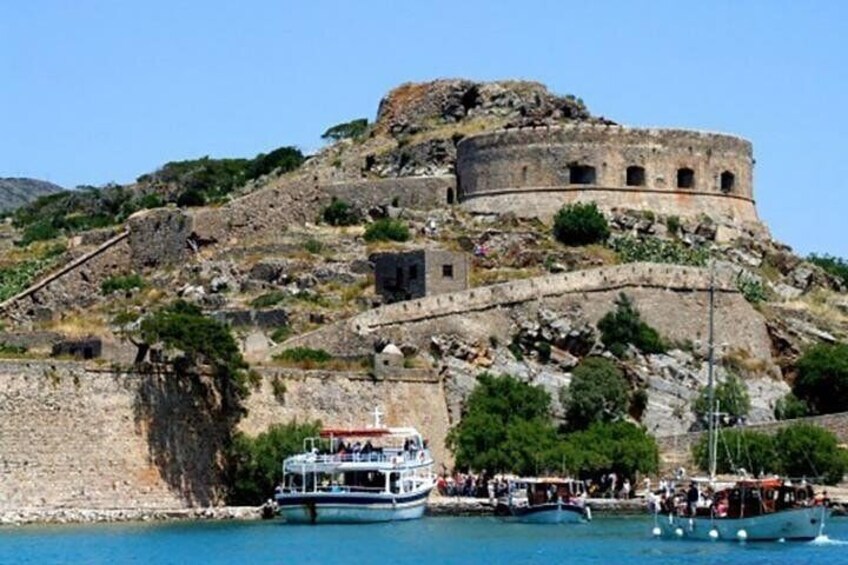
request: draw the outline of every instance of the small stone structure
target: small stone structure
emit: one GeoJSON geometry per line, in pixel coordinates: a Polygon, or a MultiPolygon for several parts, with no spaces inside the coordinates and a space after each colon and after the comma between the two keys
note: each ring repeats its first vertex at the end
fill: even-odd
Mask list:
{"type": "Polygon", "coordinates": [[[67,356],[85,360],[90,359],[98,358],[102,356],[103,346],[102,340],[98,337],[89,337],[82,339],[72,339],[64,340],[54,344],[52,348],[52,356],[67,356]]]}
{"type": "Polygon", "coordinates": [[[374,373],[376,378],[382,378],[387,374],[391,374],[404,368],[404,355],[398,347],[390,343],[380,352],[375,354],[374,359],[374,373]]]}
{"type": "Polygon", "coordinates": [[[376,292],[389,302],[406,300],[467,289],[469,285],[469,267],[467,254],[444,250],[422,249],[399,253],[381,253],[374,256],[376,292]]]}

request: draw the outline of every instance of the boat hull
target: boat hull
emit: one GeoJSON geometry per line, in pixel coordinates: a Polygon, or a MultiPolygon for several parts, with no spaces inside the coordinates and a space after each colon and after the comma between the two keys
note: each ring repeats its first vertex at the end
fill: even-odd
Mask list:
{"type": "Polygon", "coordinates": [[[565,504],[558,504],[552,503],[529,507],[513,507],[503,506],[499,507],[500,517],[507,522],[538,524],[567,524],[588,522],[589,518],[585,508],[580,506],[565,504]]]}
{"type": "Polygon", "coordinates": [[[795,541],[813,540],[822,533],[827,515],[827,509],[821,505],[787,510],[758,516],[739,518],[718,518],[657,515],[657,522],[663,537],[709,541],[713,540],[736,541],[774,541],[778,540],[795,541]],[[717,531],[717,537],[710,537],[711,530],[717,531]]]}
{"type": "Polygon", "coordinates": [[[398,495],[393,496],[383,493],[371,496],[348,496],[341,494],[308,493],[296,496],[277,496],[279,513],[287,523],[297,524],[348,523],[367,523],[417,519],[423,516],[430,489],[420,492],[402,496],[398,495]]]}

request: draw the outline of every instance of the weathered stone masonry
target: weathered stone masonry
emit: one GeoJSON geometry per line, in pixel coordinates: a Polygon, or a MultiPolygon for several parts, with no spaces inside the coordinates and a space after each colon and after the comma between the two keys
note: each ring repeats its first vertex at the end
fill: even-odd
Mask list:
{"type": "Polygon", "coordinates": [[[750,142],[733,136],[684,130],[627,128],[622,126],[580,124],[559,127],[519,128],[470,136],[459,142],[457,160],[458,194],[464,207],[474,212],[499,213],[511,211],[519,215],[549,219],[564,203],[595,201],[602,208],[630,208],[668,215],[721,217],[740,224],[759,224],[753,198],[753,156],[750,142]]]}

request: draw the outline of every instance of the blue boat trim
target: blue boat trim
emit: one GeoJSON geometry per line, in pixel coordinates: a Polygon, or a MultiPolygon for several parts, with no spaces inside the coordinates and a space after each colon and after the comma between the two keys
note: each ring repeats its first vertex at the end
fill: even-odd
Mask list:
{"type": "Polygon", "coordinates": [[[279,506],[283,507],[290,506],[297,506],[307,504],[325,504],[366,506],[370,505],[401,504],[405,504],[426,499],[429,495],[430,490],[410,495],[393,495],[381,493],[379,498],[372,495],[352,495],[317,493],[304,493],[298,496],[288,495],[277,496],[276,500],[279,506]]]}

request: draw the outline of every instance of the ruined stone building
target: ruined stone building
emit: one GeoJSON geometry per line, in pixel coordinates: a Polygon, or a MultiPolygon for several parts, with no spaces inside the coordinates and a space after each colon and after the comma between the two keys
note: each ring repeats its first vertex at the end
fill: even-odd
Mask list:
{"type": "Polygon", "coordinates": [[[432,249],[423,249],[398,253],[381,253],[375,256],[375,279],[376,291],[388,302],[392,302],[467,289],[469,285],[469,262],[465,253],[432,249]]]}

